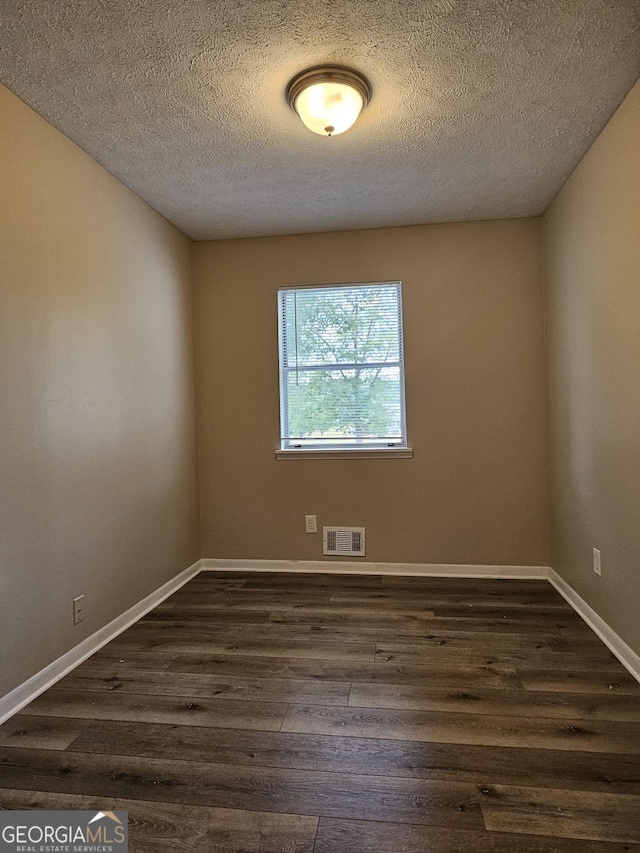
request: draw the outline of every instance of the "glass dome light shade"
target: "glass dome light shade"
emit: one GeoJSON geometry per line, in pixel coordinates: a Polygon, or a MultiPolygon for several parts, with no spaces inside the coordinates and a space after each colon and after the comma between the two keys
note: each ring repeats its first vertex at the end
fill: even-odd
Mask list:
{"type": "Polygon", "coordinates": [[[298,115],[308,129],[320,135],[329,136],[341,134],[352,126],[371,97],[371,88],[369,82],[358,72],[342,66],[315,66],[300,73],[289,82],[286,92],[287,103],[298,115]]]}
{"type": "Polygon", "coordinates": [[[295,100],[295,109],[305,126],[317,134],[332,136],[340,134],[349,129],[355,122],[364,106],[362,95],[347,83],[338,81],[328,81],[313,84],[302,90],[295,100]]]}

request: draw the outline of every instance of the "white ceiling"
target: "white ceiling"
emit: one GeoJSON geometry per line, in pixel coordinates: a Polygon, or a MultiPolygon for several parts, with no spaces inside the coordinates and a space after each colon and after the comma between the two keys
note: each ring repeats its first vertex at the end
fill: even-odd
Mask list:
{"type": "Polygon", "coordinates": [[[541,214],[640,74],[640,0],[349,0],[79,0],[2,0],[0,31],[0,80],[189,236],[199,239],[337,230],[446,221],[526,216],[541,214]],[[330,139],[312,135],[284,102],[287,80],[306,66],[327,62],[351,65],[366,74],[373,85],[373,100],[350,132],[330,139]]]}

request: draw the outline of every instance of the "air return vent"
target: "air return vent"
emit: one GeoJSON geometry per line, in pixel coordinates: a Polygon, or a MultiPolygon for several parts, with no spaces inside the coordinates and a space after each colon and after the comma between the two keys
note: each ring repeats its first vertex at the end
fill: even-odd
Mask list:
{"type": "Polygon", "coordinates": [[[323,554],[328,555],[338,555],[365,556],[365,528],[327,527],[323,527],[323,554]]]}

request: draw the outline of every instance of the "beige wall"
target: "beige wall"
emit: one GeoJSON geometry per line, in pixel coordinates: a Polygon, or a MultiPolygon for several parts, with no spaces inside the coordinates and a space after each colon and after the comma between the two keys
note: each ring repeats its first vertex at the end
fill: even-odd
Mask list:
{"type": "Polygon", "coordinates": [[[199,558],[197,511],[191,285],[191,242],[4,88],[0,87],[0,574],[0,695],[13,688],[199,558]],[[86,622],[73,628],[71,598],[85,594],[86,622]]]}
{"type": "Polygon", "coordinates": [[[551,564],[627,643],[640,652],[640,86],[638,82],[544,216],[544,225],[552,461],[551,564]],[[602,550],[602,578],[592,573],[592,547],[602,550]]]}
{"type": "Polygon", "coordinates": [[[196,303],[202,551],[204,557],[293,559],[321,559],[321,535],[304,535],[304,514],[317,514],[319,524],[364,525],[367,530],[367,559],[379,561],[547,565],[547,463],[542,289],[538,220],[511,221],[425,226],[356,232],[201,243],[196,245],[196,303]],[[279,430],[276,289],[282,285],[394,279],[403,280],[408,434],[416,456],[411,460],[275,461],[279,430]]]}

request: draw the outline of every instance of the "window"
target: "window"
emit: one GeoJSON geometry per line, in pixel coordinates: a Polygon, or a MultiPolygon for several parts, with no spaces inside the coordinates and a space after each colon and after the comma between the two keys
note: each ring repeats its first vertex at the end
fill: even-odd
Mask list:
{"type": "Polygon", "coordinates": [[[340,450],[374,450],[406,448],[402,323],[401,282],[386,282],[342,285],[283,288],[278,291],[279,311],[281,449],[285,451],[340,450]]]}

